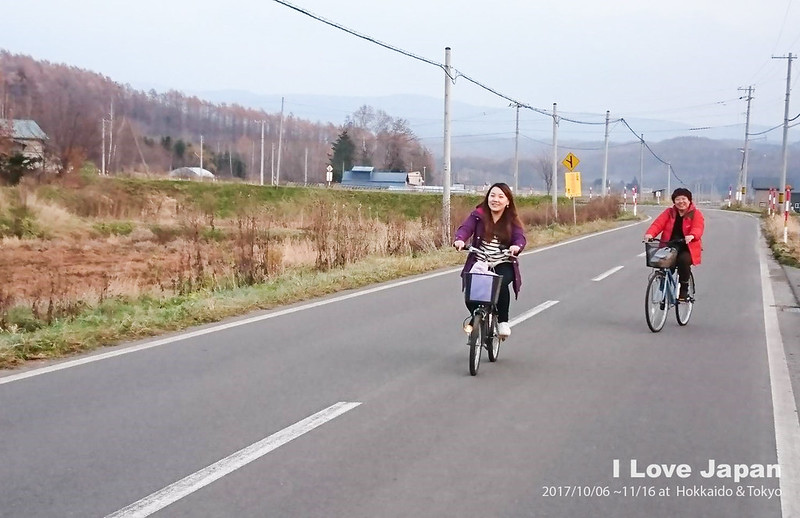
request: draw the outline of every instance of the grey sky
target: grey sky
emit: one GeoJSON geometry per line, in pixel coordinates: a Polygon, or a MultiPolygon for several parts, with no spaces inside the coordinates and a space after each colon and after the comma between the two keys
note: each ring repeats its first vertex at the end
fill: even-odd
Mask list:
{"type": "MultiPolygon", "coordinates": [[[[450,45],[455,69],[514,99],[548,111],[556,101],[561,114],[603,114],[610,109],[612,117],[672,119],[707,126],[743,125],[746,105],[738,88],[752,85],[756,88],[752,109],[753,123],[771,127],[783,123],[787,59],[771,59],[800,51],[800,4],[787,0],[563,0],[556,2],[529,0],[384,0],[292,0],[293,4],[358,32],[439,63],[444,63],[444,48],[450,45]]],[[[0,48],[46,60],[89,69],[138,88],[151,84],[161,91],[171,88],[186,91],[233,89],[277,95],[314,94],[369,96],[396,94],[417,94],[441,98],[445,85],[440,68],[396,53],[336,29],[271,0],[179,0],[99,1],[30,0],[24,9],[10,0],[4,2],[0,48]]],[[[499,108],[509,103],[461,78],[452,88],[453,100],[499,108]]],[[[791,103],[790,118],[800,112],[800,100],[791,103]]],[[[800,75],[800,67],[794,61],[793,84],[800,75]]]]}

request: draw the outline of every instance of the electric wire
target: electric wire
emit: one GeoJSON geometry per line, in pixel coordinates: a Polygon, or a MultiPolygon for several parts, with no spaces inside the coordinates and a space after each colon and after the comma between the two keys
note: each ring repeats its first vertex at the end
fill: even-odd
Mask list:
{"type": "MultiPolygon", "coordinates": [[[[557,115],[545,110],[520,101],[497,90],[465,74],[457,69],[450,67],[453,72],[448,71],[448,67],[445,65],[360,33],[283,0],[274,0],[274,1],[309,17],[362,39],[411,58],[442,69],[450,80],[454,83],[459,77],[509,102],[513,106],[527,109],[554,119],[555,125],[562,121],[582,125],[602,125],[622,122],[628,129],[656,160],[668,166],[670,172],[680,183],[685,185],[675,171],[672,165],[659,156],[650,146],[630,125],[623,117],[607,121],[584,121],[557,115]]],[[[789,0],[778,40],[779,41],[785,26],[792,0],[789,0]]],[[[724,104],[737,99],[730,99],[695,106],[694,108],[706,106],[724,104]]],[[[748,136],[756,136],[768,133],[782,126],[782,124],[764,131],[755,133],[748,133],[748,136]]],[[[711,129],[716,126],[691,127],[688,131],[701,131],[711,129]]],[[[797,119],[800,114],[789,120],[790,121],[797,119]]],[[[731,127],[737,125],[718,126],[721,127],[731,127]]],[[[596,148],[583,148],[587,150],[596,148]]]]}

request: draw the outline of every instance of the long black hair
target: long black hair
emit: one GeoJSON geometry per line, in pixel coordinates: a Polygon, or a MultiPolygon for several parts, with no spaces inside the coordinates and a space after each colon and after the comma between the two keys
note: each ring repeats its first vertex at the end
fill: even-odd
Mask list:
{"type": "Polygon", "coordinates": [[[482,237],[487,241],[491,241],[492,237],[496,236],[499,242],[506,245],[510,244],[514,225],[523,227],[518,215],[512,191],[506,183],[500,182],[493,184],[487,191],[483,201],[477,206],[481,209],[484,226],[485,236],[482,237]],[[494,222],[488,202],[490,192],[496,187],[499,188],[505,195],[509,203],[496,223],[494,222]]]}

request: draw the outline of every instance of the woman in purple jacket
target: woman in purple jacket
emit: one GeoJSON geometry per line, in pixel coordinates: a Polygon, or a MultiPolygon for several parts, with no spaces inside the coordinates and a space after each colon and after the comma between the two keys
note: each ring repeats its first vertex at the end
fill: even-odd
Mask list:
{"type": "MultiPolygon", "coordinates": [[[[464,248],[466,240],[472,237],[472,246],[481,249],[489,261],[494,261],[503,257],[502,249],[509,249],[514,256],[518,255],[526,244],[523,226],[518,216],[510,186],[504,183],[495,183],[488,191],[482,203],[478,205],[457,229],[453,246],[459,250],[464,248]]],[[[495,272],[503,277],[502,285],[497,305],[498,313],[498,334],[507,338],[511,332],[508,322],[509,318],[510,294],[508,286],[512,283],[517,298],[521,285],[521,277],[517,260],[513,259],[512,263],[502,263],[495,268],[495,272]]],[[[468,256],[461,274],[462,280],[478,259],[474,253],[468,256]]],[[[467,304],[471,313],[475,308],[467,304]]]]}

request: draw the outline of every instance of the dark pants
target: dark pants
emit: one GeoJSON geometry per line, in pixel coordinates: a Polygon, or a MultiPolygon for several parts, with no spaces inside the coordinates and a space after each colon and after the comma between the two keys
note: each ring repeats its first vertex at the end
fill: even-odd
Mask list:
{"type": "Polygon", "coordinates": [[[691,255],[686,244],[679,248],[676,264],[680,283],[688,283],[691,272],[691,268],[692,260],[691,255]]]}
{"type": "MultiPolygon", "coordinates": [[[[510,292],[509,285],[514,281],[514,269],[512,264],[508,263],[503,263],[496,266],[495,273],[502,276],[501,286],[497,305],[498,317],[498,322],[508,322],[509,318],[510,296],[510,292]]],[[[465,304],[471,313],[477,308],[478,304],[470,303],[465,304]]]]}

